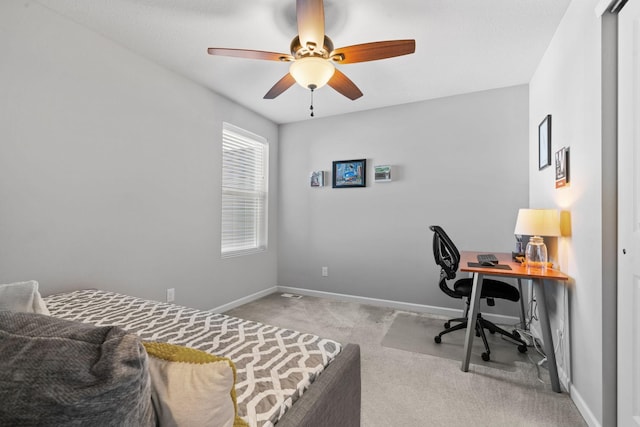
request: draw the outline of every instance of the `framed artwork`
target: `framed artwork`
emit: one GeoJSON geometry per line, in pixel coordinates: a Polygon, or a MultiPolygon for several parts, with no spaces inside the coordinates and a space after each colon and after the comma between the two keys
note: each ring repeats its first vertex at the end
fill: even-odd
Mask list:
{"type": "Polygon", "coordinates": [[[538,129],[539,149],[539,171],[545,168],[551,164],[551,115],[547,115],[539,125],[538,129]]]}
{"type": "Polygon", "coordinates": [[[559,188],[567,186],[569,183],[569,147],[563,147],[555,153],[555,172],[556,182],[555,187],[559,188]]]}
{"type": "Polygon", "coordinates": [[[351,160],[333,161],[333,188],[366,187],[366,159],[359,159],[355,160],[351,160]]]}
{"type": "Polygon", "coordinates": [[[310,186],[313,187],[323,187],[324,185],[324,171],[314,171],[311,173],[310,180],[310,186]]]}
{"type": "Polygon", "coordinates": [[[376,165],[378,166],[374,166],[374,178],[375,182],[389,182],[392,180],[391,171],[391,166],[389,165],[376,165]]]}

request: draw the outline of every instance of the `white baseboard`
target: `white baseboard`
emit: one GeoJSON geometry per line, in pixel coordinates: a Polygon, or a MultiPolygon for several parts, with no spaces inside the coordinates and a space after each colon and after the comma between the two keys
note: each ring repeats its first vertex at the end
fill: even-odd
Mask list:
{"type": "Polygon", "coordinates": [[[580,413],[586,422],[590,427],[602,427],[596,416],[593,413],[576,388],[570,383],[568,389],[571,398],[580,413]]]}
{"type": "Polygon", "coordinates": [[[571,388],[571,384],[568,376],[566,372],[563,368],[562,366],[558,366],[558,375],[561,386],[563,386],[565,390],[569,391],[571,388]]]}
{"type": "MultiPolygon", "coordinates": [[[[352,302],[413,312],[425,313],[442,316],[447,318],[460,317],[463,315],[463,311],[454,309],[427,305],[388,300],[358,296],[305,289],[285,286],[277,286],[277,291],[308,296],[312,296],[330,299],[347,302],[352,302]]],[[[517,317],[494,314],[489,314],[483,313],[483,317],[490,321],[499,324],[514,324],[520,321],[517,317]]]]}
{"type": "Polygon", "coordinates": [[[250,295],[233,301],[218,307],[209,310],[215,313],[221,313],[251,302],[278,291],[277,286],[274,286],[250,295]]]}

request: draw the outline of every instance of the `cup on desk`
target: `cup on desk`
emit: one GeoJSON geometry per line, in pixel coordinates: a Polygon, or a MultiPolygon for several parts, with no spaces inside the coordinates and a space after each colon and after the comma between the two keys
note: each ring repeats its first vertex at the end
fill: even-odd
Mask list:
{"type": "Polygon", "coordinates": [[[526,267],[528,272],[533,273],[539,273],[543,274],[546,272],[548,259],[547,254],[547,249],[541,236],[533,236],[528,243],[525,250],[526,267]]]}

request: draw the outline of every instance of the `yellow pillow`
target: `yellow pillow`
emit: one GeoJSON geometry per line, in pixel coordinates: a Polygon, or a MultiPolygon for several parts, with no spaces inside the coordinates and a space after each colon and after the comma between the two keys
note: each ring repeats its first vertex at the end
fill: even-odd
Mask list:
{"type": "Polygon", "coordinates": [[[152,401],[160,427],[171,426],[248,427],[248,424],[237,415],[237,406],[235,388],[236,373],[234,364],[230,359],[212,355],[196,349],[166,343],[152,342],[144,342],[144,346],[149,356],[149,366],[151,381],[152,401]]]}

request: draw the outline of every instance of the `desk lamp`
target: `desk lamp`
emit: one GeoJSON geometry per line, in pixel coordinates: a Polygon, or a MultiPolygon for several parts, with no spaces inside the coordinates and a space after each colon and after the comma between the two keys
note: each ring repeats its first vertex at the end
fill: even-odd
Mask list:
{"type": "Polygon", "coordinates": [[[525,251],[525,257],[527,269],[539,269],[545,272],[548,259],[547,249],[542,236],[560,236],[560,222],[558,210],[553,209],[519,209],[514,234],[518,236],[526,235],[531,236],[525,251]]]}

